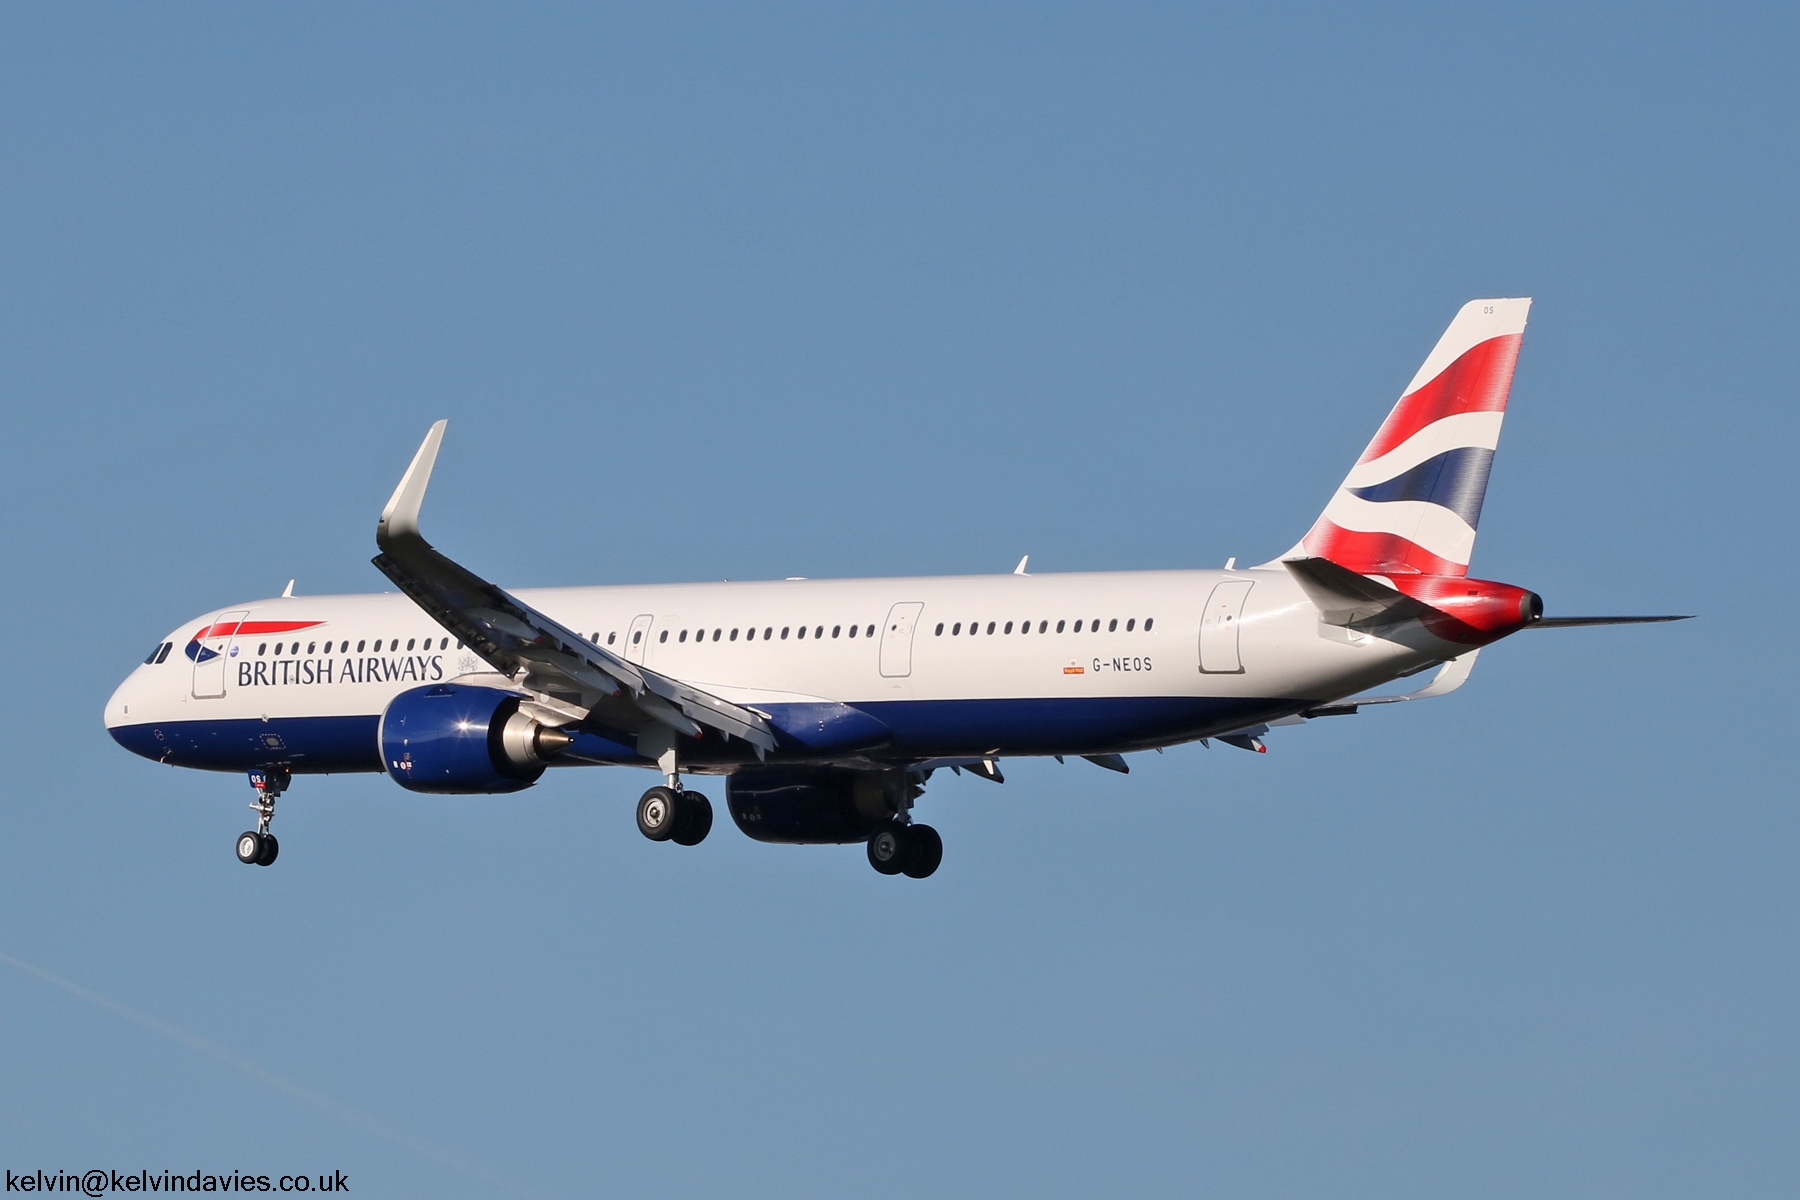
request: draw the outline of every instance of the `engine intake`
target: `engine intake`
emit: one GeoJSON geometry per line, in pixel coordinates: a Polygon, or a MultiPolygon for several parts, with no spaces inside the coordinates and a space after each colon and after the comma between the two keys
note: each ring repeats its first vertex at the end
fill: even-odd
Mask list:
{"type": "Polygon", "coordinates": [[[385,769],[394,780],[411,791],[442,794],[488,794],[518,791],[535,783],[549,763],[575,740],[569,733],[538,723],[519,711],[520,697],[490,688],[442,684],[408,690],[394,697],[383,714],[379,736],[385,769]]]}

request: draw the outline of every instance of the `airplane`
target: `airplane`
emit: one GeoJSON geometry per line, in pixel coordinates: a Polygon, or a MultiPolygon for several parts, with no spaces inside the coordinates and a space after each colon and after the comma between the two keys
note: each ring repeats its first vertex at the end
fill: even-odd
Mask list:
{"type": "Polygon", "coordinates": [[[1002,759],[1070,756],[1126,773],[1125,754],[1200,741],[1264,752],[1269,729],[1449,693],[1467,681],[1480,649],[1522,630],[1683,620],[1686,616],[1548,617],[1536,592],[1468,576],[1468,566],[1531,300],[1499,297],[1463,305],[1311,528],[1289,552],[1255,567],[1032,575],[1026,557],[1010,575],[503,589],[445,556],[423,538],[418,517],[448,422],[434,423],[377,521],[375,565],[399,591],[360,595],[280,596],[216,608],[172,630],[110,696],[103,717],[112,738],[137,755],[176,767],[248,773],[259,820],[236,844],[242,863],[270,866],[280,851],[270,823],[294,776],[381,771],[412,793],[501,795],[532,786],[551,768],[625,764],[661,773],[636,806],[637,828],[649,840],[696,846],[712,828],[712,802],[687,781],[722,775],[726,807],[741,832],[764,843],[863,844],[876,872],[925,879],[941,864],[943,839],[912,813],[934,773],[946,769],[1003,784],[1002,759]],[[1426,685],[1407,693],[1364,696],[1366,691],[1434,669],[1426,685]]]}

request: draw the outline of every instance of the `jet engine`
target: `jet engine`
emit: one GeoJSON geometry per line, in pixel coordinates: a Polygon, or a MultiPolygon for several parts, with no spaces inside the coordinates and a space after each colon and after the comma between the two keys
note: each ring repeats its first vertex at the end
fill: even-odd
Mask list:
{"type": "Polygon", "coordinates": [[[726,787],[727,805],[735,823],[747,835],[761,842],[794,844],[863,842],[895,819],[922,790],[898,771],[865,771],[798,767],[741,769],[729,776],[726,787]]]}
{"type": "Polygon", "coordinates": [[[381,718],[379,737],[385,770],[398,784],[412,791],[445,794],[511,793],[533,785],[542,774],[547,764],[574,741],[570,733],[540,724],[519,710],[521,698],[495,689],[447,683],[412,689],[394,697],[381,718]]]}

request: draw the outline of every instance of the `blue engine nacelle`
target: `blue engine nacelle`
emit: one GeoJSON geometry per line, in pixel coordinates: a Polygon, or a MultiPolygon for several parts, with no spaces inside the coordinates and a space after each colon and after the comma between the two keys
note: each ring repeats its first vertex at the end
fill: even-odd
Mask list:
{"type": "Polygon", "coordinates": [[[793,844],[858,842],[867,840],[875,831],[892,822],[922,790],[897,771],[856,771],[832,768],[742,768],[728,777],[726,789],[728,810],[741,831],[758,841],[793,844]]]}
{"type": "Polygon", "coordinates": [[[412,689],[395,696],[381,718],[379,736],[385,770],[400,785],[412,791],[446,794],[507,793],[529,787],[541,776],[548,762],[574,741],[568,733],[540,724],[519,711],[520,697],[494,689],[446,683],[412,689]]]}

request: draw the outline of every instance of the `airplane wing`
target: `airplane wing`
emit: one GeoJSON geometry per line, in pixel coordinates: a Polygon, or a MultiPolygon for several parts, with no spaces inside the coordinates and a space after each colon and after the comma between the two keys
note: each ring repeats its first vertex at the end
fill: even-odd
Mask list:
{"type": "Polygon", "coordinates": [[[381,553],[371,561],[433,618],[532,696],[534,715],[554,726],[594,718],[613,728],[637,729],[652,720],[693,738],[707,728],[751,743],[761,753],[775,748],[775,735],[765,716],[631,662],[589,641],[436,551],[419,532],[419,513],[447,422],[435,422],[380,517],[376,538],[381,553]]]}

